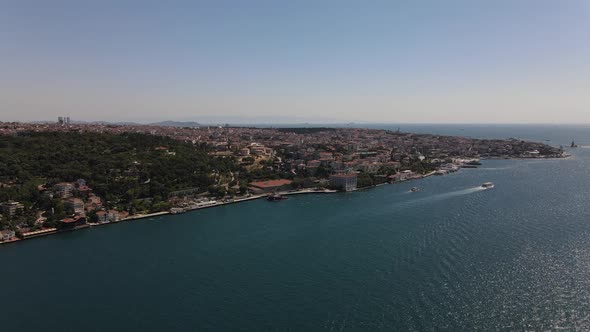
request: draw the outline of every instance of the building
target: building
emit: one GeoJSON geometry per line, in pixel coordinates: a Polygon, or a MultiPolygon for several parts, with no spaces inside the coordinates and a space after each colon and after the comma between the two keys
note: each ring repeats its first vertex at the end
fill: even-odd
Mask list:
{"type": "Polygon", "coordinates": [[[58,224],[58,228],[61,229],[74,229],[74,228],[82,226],[86,224],[86,219],[85,217],[75,216],[77,217],[62,219],[58,224]]]}
{"type": "Polygon", "coordinates": [[[334,174],[330,175],[330,185],[334,188],[344,191],[353,191],[357,189],[357,173],[341,173],[339,174],[334,174]]]}
{"type": "Polygon", "coordinates": [[[66,117],[60,116],[58,118],[58,124],[62,125],[66,125],[71,123],[70,117],[66,117]]]}
{"type": "Polygon", "coordinates": [[[393,175],[389,175],[388,179],[390,183],[405,181],[411,179],[415,177],[415,173],[409,170],[404,170],[406,171],[399,172],[393,175]]]}
{"type": "Polygon", "coordinates": [[[74,188],[74,192],[75,196],[77,196],[87,198],[91,196],[92,190],[91,188],[85,185],[77,186],[75,190],[74,188]]]}
{"type": "Polygon", "coordinates": [[[84,212],[84,203],[82,199],[76,198],[70,198],[64,202],[64,206],[67,210],[71,210],[75,214],[83,214],[84,212]]]}
{"type": "Polygon", "coordinates": [[[91,194],[88,198],[86,203],[85,204],[85,210],[88,212],[96,210],[99,210],[103,208],[102,200],[97,196],[91,194]]]}
{"type": "Polygon", "coordinates": [[[71,124],[70,118],[69,116],[58,116],[57,119],[57,123],[61,125],[71,124]]]}
{"type": "Polygon", "coordinates": [[[109,210],[107,213],[107,217],[110,222],[115,222],[119,221],[119,212],[116,210],[109,210]]]}
{"type": "Polygon", "coordinates": [[[13,201],[9,201],[1,204],[2,212],[2,214],[8,217],[11,217],[15,215],[18,211],[22,211],[24,209],[24,205],[18,202],[13,201]]]}
{"type": "Polygon", "coordinates": [[[0,231],[0,241],[8,241],[12,239],[16,236],[15,232],[11,230],[2,230],[4,231],[0,231]]]}
{"type": "Polygon", "coordinates": [[[127,218],[128,218],[129,214],[129,212],[125,211],[119,211],[119,220],[123,220],[127,218]]]}
{"type": "Polygon", "coordinates": [[[108,215],[106,211],[98,211],[96,212],[97,222],[102,223],[108,222],[108,215]]]}
{"type": "Polygon", "coordinates": [[[257,143],[252,143],[250,147],[250,151],[252,155],[253,154],[261,156],[266,156],[271,155],[271,149],[269,149],[262,145],[257,143]]]}
{"type": "Polygon", "coordinates": [[[59,183],[54,186],[54,190],[57,195],[58,196],[62,198],[68,198],[72,196],[72,193],[74,189],[74,185],[70,183],[64,182],[60,183],[59,183]]]}
{"type": "Polygon", "coordinates": [[[357,165],[356,170],[362,171],[368,173],[375,173],[380,169],[381,165],[382,164],[376,163],[362,163],[357,165]]]}
{"type": "Polygon", "coordinates": [[[270,193],[280,191],[290,190],[292,181],[285,179],[281,179],[277,180],[273,180],[254,182],[250,183],[249,189],[252,193],[257,194],[270,193]]]}
{"type": "Polygon", "coordinates": [[[245,157],[250,155],[250,149],[249,149],[245,147],[246,148],[243,148],[239,150],[239,154],[240,156],[244,156],[245,157]]]}

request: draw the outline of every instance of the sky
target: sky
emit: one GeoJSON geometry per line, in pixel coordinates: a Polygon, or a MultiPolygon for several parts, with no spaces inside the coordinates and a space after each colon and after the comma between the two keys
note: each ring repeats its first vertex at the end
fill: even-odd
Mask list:
{"type": "Polygon", "coordinates": [[[31,121],[54,120],[61,115],[84,121],[125,121],[148,122],[165,120],[231,123],[274,123],[301,122],[324,123],[368,122],[399,123],[590,123],[590,0],[454,0],[362,1],[298,0],[130,1],[0,0],[0,121],[31,121]]]}

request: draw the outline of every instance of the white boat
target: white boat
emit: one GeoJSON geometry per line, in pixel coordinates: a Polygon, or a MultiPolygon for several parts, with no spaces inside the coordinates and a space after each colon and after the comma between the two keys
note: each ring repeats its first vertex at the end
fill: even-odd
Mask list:
{"type": "Polygon", "coordinates": [[[487,189],[489,189],[494,188],[494,184],[491,182],[487,182],[483,183],[481,187],[487,189]]]}

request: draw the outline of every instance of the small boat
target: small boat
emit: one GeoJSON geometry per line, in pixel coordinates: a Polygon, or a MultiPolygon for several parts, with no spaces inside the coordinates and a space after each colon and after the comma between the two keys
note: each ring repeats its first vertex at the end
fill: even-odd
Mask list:
{"type": "Polygon", "coordinates": [[[494,188],[494,184],[491,182],[487,182],[483,183],[481,187],[485,189],[489,189],[494,188]]]}
{"type": "Polygon", "coordinates": [[[409,190],[412,192],[417,192],[421,190],[417,187],[413,187],[409,190]]]}
{"type": "Polygon", "coordinates": [[[478,160],[470,160],[472,161],[468,161],[468,162],[464,164],[466,165],[475,166],[480,166],[483,164],[478,160]]]}
{"type": "Polygon", "coordinates": [[[277,201],[284,200],[288,199],[288,197],[283,195],[277,194],[270,194],[272,195],[268,195],[267,198],[268,201],[277,201]]]}

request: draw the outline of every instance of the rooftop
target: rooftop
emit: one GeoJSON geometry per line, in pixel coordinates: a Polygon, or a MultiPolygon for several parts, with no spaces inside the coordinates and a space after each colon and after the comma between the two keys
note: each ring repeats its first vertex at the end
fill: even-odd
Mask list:
{"type": "Polygon", "coordinates": [[[266,181],[254,182],[250,183],[250,185],[256,187],[261,188],[280,187],[278,186],[288,185],[292,183],[292,181],[290,180],[284,179],[280,179],[278,180],[270,180],[266,181]]]}

